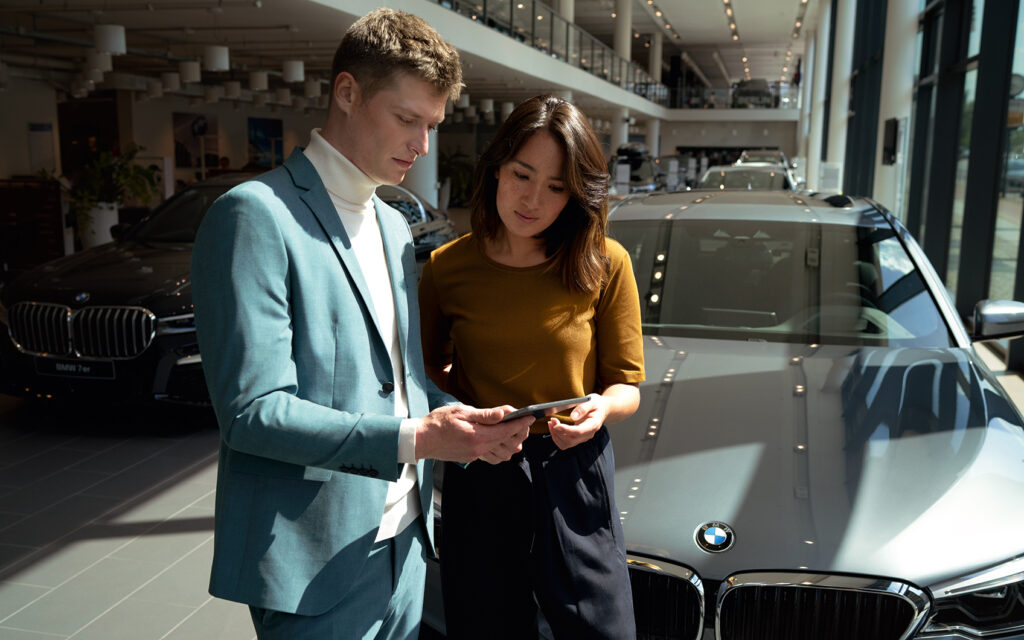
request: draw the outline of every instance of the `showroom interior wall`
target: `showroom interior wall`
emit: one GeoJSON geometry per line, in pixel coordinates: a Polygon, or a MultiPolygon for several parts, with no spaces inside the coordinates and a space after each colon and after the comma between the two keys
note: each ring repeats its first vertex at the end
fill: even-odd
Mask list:
{"type": "Polygon", "coordinates": [[[0,177],[6,178],[16,175],[31,175],[42,169],[49,171],[60,171],[58,142],[57,92],[52,83],[28,78],[12,73],[6,91],[0,91],[0,138],[3,142],[3,150],[0,154],[0,177]],[[47,167],[33,161],[33,148],[30,139],[30,125],[49,124],[52,130],[52,148],[53,166],[47,167]]]}

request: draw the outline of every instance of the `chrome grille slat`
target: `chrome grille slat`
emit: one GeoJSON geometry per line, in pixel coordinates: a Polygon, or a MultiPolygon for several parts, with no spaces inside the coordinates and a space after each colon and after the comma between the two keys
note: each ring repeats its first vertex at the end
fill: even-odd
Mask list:
{"type": "Polygon", "coordinates": [[[905,640],[920,626],[929,610],[928,599],[916,588],[899,582],[859,577],[816,574],[790,574],[776,572],[763,574],[738,574],[723,582],[718,597],[716,624],[718,640],[815,640],[821,638],[836,640],[905,640]]]}
{"type": "Polygon", "coordinates": [[[701,581],[691,570],[660,561],[649,560],[632,554],[628,556],[630,581],[632,589],[637,640],[698,640],[703,632],[704,608],[704,593],[701,581]]]}
{"type": "Polygon", "coordinates": [[[59,357],[73,356],[102,359],[126,359],[136,357],[147,349],[155,336],[156,318],[152,312],[142,307],[126,306],[92,306],[72,311],[68,306],[47,303],[21,302],[12,306],[10,313],[10,334],[21,351],[33,355],[59,357]]]}

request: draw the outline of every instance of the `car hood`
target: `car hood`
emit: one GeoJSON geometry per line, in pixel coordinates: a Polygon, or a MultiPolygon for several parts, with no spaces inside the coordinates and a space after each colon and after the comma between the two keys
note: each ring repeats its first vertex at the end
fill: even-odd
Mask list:
{"type": "Polygon", "coordinates": [[[646,336],[645,345],[647,380],[642,387],[640,410],[628,420],[611,427],[616,454],[616,499],[630,552],[676,561],[695,569],[704,579],[719,580],[737,571],[801,569],[895,577],[923,586],[1019,555],[1024,549],[1024,441],[1019,414],[972,350],[824,346],[646,336]],[[711,554],[696,547],[695,529],[709,521],[726,523],[735,531],[735,544],[726,552],[711,554]]]}
{"type": "MultiPolygon", "coordinates": [[[[12,282],[5,293],[5,300],[9,303],[25,300],[52,302],[73,306],[115,304],[122,305],[149,305],[164,306],[161,299],[181,297],[181,293],[188,290],[192,243],[170,243],[148,244],[129,241],[102,245],[52,261],[26,272],[12,282]],[[79,298],[82,293],[88,293],[87,303],[79,298]]],[[[171,304],[191,308],[191,299],[177,300],[171,304]]],[[[161,315],[160,310],[151,309],[161,315]]]]}

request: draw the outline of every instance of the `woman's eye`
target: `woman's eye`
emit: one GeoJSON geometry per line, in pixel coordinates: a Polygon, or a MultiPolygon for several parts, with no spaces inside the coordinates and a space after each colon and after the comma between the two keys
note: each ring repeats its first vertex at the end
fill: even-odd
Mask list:
{"type": "Polygon", "coordinates": [[[523,180],[528,179],[526,175],[513,170],[512,172],[515,178],[519,180],[523,180]]]}
{"type": "Polygon", "coordinates": [[[557,186],[553,185],[549,187],[552,192],[557,193],[561,193],[565,191],[565,188],[561,186],[557,186]]]}

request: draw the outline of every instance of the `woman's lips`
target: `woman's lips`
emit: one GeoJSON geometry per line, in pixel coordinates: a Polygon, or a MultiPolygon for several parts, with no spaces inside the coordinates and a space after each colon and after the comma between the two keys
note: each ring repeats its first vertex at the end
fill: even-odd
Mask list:
{"type": "Polygon", "coordinates": [[[527,222],[531,222],[537,219],[536,217],[532,217],[522,213],[517,210],[514,212],[517,217],[522,220],[527,222]]]}

